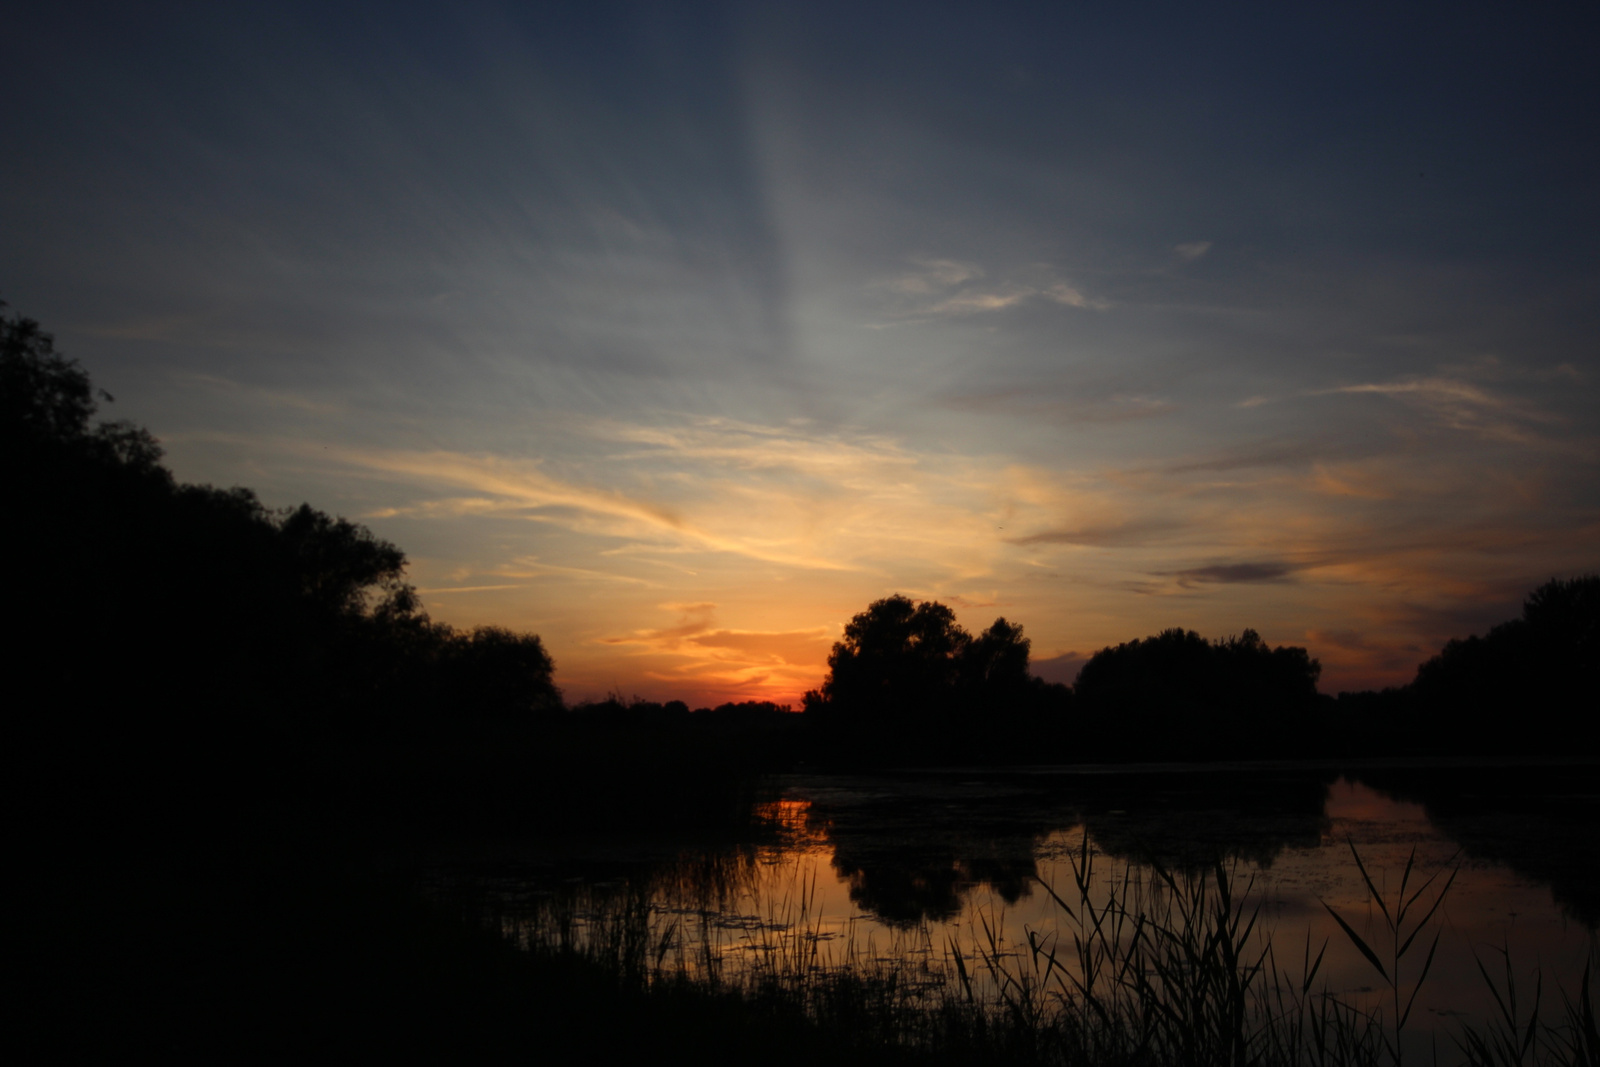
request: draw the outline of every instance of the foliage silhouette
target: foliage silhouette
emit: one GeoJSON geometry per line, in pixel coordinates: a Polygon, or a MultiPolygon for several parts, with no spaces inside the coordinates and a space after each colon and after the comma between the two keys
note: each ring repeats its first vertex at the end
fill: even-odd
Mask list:
{"type": "Polygon", "coordinates": [[[1534,759],[1525,762],[1496,760],[1486,765],[1454,760],[1431,766],[1364,767],[1352,776],[1396,800],[1421,805],[1430,823],[1479,862],[1491,862],[1509,867],[1523,877],[1547,884],[1556,903],[1573,919],[1592,928],[1600,928],[1600,846],[1593,829],[1600,817],[1600,798],[1593,789],[1595,770],[1591,761],[1534,759]]]}
{"type": "MultiPolygon", "coordinates": [[[[691,713],[683,703],[615,702],[564,710],[549,655],[537,637],[489,627],[463,634],[429,619],[405,578],[405,554],[362,527],[307,506],[273,511],[248,490],[177,484],[151,434],[127,423],[94,421],[106,397],[33,321],[0,313],[0,482],[11,510],[14,616],[26,622],[7,648],[19,694],[9,737],[24,869],[38,874],[19,913],[63,933],[65,944],[36,944],[21,970],[37,964],[43,996],[57,995],[56,1031],[82,1023],[79,1001],[102,1006],[135,985],[148,992],[104,1027],[108,1049],[136,1029],[152,1047],[213,1007],[217,1035],[265,1029],[329,952],[277,945],[312,919],[326,927],[324,879],[349,861],[325,830],[351,809],[406,818],[421,812],[451,833],[500,812],[507,826],[558,834],[623,821],[735,822],[751,805],[744,774],[808,752],[815,757],[1016,761],[1312,754],[1335,742],[1317,725],[1316,664],[1302,649],[1270,649],[1253,633],[1213,643],[1179,630],[1101,652],[1085,668],[1076,696],[1028,675],[1029,639],[1004,618],[973,638],[944,605],[890,596],[856,617],[830,658],[830,677],[797,717],[774,705],[732,705],[691,713]],[[126,982],[87,998],[75,958],[113,959],[126,982]],[[260,919],[238,950],[225,948],[237,913],[260,919]],[[207,974],[256,975],[212,993],[207,974]]],[[[1445,648],[1399,699],[1417,731],[1477,751],[1595,744],[1593,713],[1540,742],[1499,724],[1511,706],[1554,721],[1593,685],[1597,580],[1591,577],[1541,586],[1517,621],[1445,648]]],[[[879,845],[840,822],[840,855],[865,903],[904,919],[948,910],[967,885],[989,883],[1010,900],[1032,871],[1032,823],[976,840],[879,845]]],[[[1121,813],[1126,803],[1084,804],[1083,817],[1112,851],[1149,849],[1150,832],[1121,813]]],[[[1245,839],[1240,847],[1271,851],[1281,830],[1245,839]]],[[[335,987],[357,989],[375,976],[363,971],[335,987]]]]}
{"type": "Polygon", "coordinates": [[[37,678],[73,678],[51,696],[71,702],[79,736],[88,725],[114,739],[119,758],[161,759],[179,741],[189,748],[206,742],[248,761],[275,730],[309,730],[324,745],[334,734],[354,738],[378,716],[416,713],[446,694],[480,714],[517,714],[559,707],[550,660],[537,638],[490,629],[463,635],[428,619],[404,576],[405,554],[362,527],[307,506],[273,512],[248,489],[179,485],[160,463],[161,449],[146,431],[123,423],[94,423],[98,393],[80,366],[56,353],[52,338],[29,319],[0,315],[0,475],[18,516],[22,614],[35,623],[22,643],[37,678]],[[118,712],[132,703],[152,709],[133,717],[118,712]]]}
{"type": "Polygon", "coordinates": [[[1486,635],[1450,640],[1438,654],[1420,665],[1410,695],[1415,729],[1450,751],[1463,752],[1595,754],[1600,751],[1600,717],[1593,712],[1594,680],[1600,664],[1600,576],[1586,575],[1566,580],[1553,579],[1529,593],[1520,617],[1493,627],[1486,635]],[[1515,726],[1507,716],[1515,710],[1515,726]]]}
{"type": "Polygon", "coordinates": [[[1321,747],[1328,755],[1461,756],[1471,755],[1592,757],[1600,754],[1600,719],[1589,710],[1600,657],[1600,576],[1582,575],[1568,579],[1552,579],[1529,593],[1520,617],[1492,627],[1486,634],[1448,640],[1438,654],[1421,663],[1411,684],[1378,692],[1340,693],[1327,712],[1343,726],[1340,734],[1327,737],[1321,747]]]}
{"type": "Polygon", "coordinates": [[[178,484],[150,433],[126,423],[96,421],[107,397],[34,321],[0,311],[0,479],[14,564],[8,656],[20,702],[8,722],[8,776],[15,800],[20,936],[8,938],[14,964],[31,978],[20,1012],[63,1058],[178,1050],[195,1058],[271,1030],[283,1055],[349,1043],[368,1026],[459,1044],[466,1017],[447,993],[403,1009],[429,983],[405,959],[475,957],[448,927],[409,915],[394,928],[366,924],[375,833],[408,816],[401,799],[459,829],[492,809],[549,811],[580,779],[560,738],[541,763],[551,726],[564,718],[550,658],[538,637],[489,628],[463,633],[429,619],[405,578],[405,554],[361,526],[306,506],[274,511],[247,489],[178,484]]]}
{"type": "Polygon", "coordinates": [[[899,594],[875,602],[846,625],[843,639],[834,645],[828,660],[830,674],[820,690],[821,701],[831,711],[861,720],[903,724],[947,703],[959,677],[961,659],[972,639],[956,622],[951,609],[935,602],[915,603],[899,594]]]}
{"type": "Polygon", "coordinates": [[[830,671],[821,689],[806,693],[805,712],[828,758],[892,759],[964,756],[1005,760],[1005,744],[1017,731],[1035,728],[1067,699],[1068,691],[1031,676],[1027,669],[1030,644],[1022,629],[1000,617],[976,639],[956,623],[952,609],[935,601],[917,602],[898,594],[874,602],[852,619],[827,659],[830,671]]]}
{"type": "Polygon", "coordinates": [[[957,916],[982,885],[1011,904],[1031,892],[1039,846],[1056,833],[1082,826],[1100,850],[1123,859],[1179,871],[1205,871],[1220,857],[1270,867],[1285,847],[1316,848],[1329,825],[1323,805],[1336,771],[1304,768],[1192,770],[1168,767],[1104,774],[1062,769],[932,771],[928,769],[822,779],[806,810],[807,825],[825,835],[833,849],[833,868],[848,882],[851,901],[887,922],[902,925],[957,916]]]}
{"type": "Polygon", "coordinates": [[[1302,756],[1315,754],[1320,738],[1317,723],[1319,663],[1301,647],[1269,647],[1253,629],[1239,635],[1209,642],[1193,631],[1170,629],[1149,637],[1098,651],[1081,670],[1074,690],[1086,728],[1099,750],[1132,759],[1204,759],[1302,756]]]}

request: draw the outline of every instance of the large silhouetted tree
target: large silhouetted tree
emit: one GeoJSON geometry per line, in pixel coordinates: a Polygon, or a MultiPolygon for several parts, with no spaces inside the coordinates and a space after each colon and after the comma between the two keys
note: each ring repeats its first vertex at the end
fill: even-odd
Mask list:
{"type": "Polygon", "coordinates": [[[471,717],[508,719],[560,708],[560,694],[552,682],[553,663],[538,637],[488,625],[467,633],[454,633],[445,644],[443,682],[447,700],[471,717]]]}
{"type": "Polygon", "coordinates": [[[957,624],[952,609],[935,601],[916,602],[899,594],[876,601],[850,621],[828,657],[830,671],[820,690],[806,694],[806,716],[835,746],[847,743],[856,751],[881,758],[891,749],[903,754],[1015,759],[1020,747],[1013,747],[1010,757],[995,746],[1019,740],[1011,735],[1032,728],[1053,697],[1058,704],[1065,688],[1048,686],[1028,673],[1029,642],[1021,627],[1000,618],[976,638],[957,624]]]}
{"type": "Polygon", "coordinates": [[[869,723],[903,725],[945,708],[960,676],[963,657],[972,641],[970,635],[956,624],[952,609],[933,601],[916,603],[899,594],[876,601],[846,624],[843,639],[834,645],[828,660],[830,672],[820,691],[821,700],[810,703],[860,724],[869,723]]]}
{"type": "Polygon", "coordinates": [[[1269,647],[1254,630],[1210,643],[1192,630],[1170,629],[1156,635],[1100,650],[1083,666],[1074,689],[1086,722],[1098,727],[1093,742],[1102,754],[1134,758],[1238,758],[1308,754],[1315,741],[1314,715],[1318,705],[1317,683],[1321,665],[1301,647],[1269,647]]]}
{"type": "Polygon", "coordinates": [[[270,510],[249,490],[178,484],[161,464],[161,450],[148,432],[126,423],[96,421],[99,403],[109,400],[32,320],[0,313],[0,489],[7,504],[14,579],[10,604],[25,626],[8,649],[20,669],[14,685],[34,693],[39,711],[25,720],[42,776],[66,780],[138,783],[141,790],[208,776],[212,786],[234,788],[289,766],[335,765],[356,739],[385,719],[525,715],[560,707],[549,657],[537,637],[488,628],[464,635],[428,619],[405,577],[405,554],[364,527],[308,506],[270,510]]]}
{"type": "Polygon", "coordinates": [[[1552,579],[1528,595],[1520,617],[1495,626],[1484,635],[1450,640],[1437,655],[1420,665],[1408,695],[1419,743],[1438,750],[1491,753],[1530,752],[1589,753],[1600,751],[1600,717],[1592,711],[1600,672],[1600,576],[1587,575],[1565,580],[1552,579]]]}

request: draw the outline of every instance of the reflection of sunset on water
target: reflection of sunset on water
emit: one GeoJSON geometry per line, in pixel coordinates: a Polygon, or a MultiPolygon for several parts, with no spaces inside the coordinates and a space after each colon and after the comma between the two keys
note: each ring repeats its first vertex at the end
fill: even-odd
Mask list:
{"type": "Polygon", "coordinates": [[[825,848],[828,844],[828,826],[825,820],[813,820],[811,815],[812,801],[798,797],[786,797],[781,799],[758,803],[752,808],[755,819],[780,830],[780,843],[769,853],[775,857],[795,853],[806,853],[825,848]]]}
{"type": "Polygon", "coordinates": [[[1324,812],[1334,825],[1327,834],[1329,842],[1344,840],[1350,830],[1344,823],[1379,823],[1391,826],[1397,824],[1426,824],[1427,816],[1421,805],[1394,800],[1341,776],[1329,788],[1324,812]]]}
{"type": "MultiPolygon", "coordinates": [[[[1080,823],[1033,837],[1031,884],[1002,893],[959,848],[944,855],[891,834],[878,849],[852,844],[853,861],[843,862],[837,837],[838,786],[828,784],[809,797],[804,786],[754,807],[755,820],[777,838],[730,865],[682,858],[656,879],[650,936],[676,945],[672,950],[695,974],[711,958],[722,968],[766,965],[783,953],[810,952],[817,967],[860,966],[864,960],[894,960],[914,965],[924,982],[953,982],[954,951],[969,967],[979,969],[990,935],[1024,958],[1030,932],[1072,968],[1071,927],[1049,891],[1075,901],[1075,878],[1086,859],[1093,869],[1088,898],[1097,909],[1116,899],[1129,906],[1161,908],[1168,890],[1152,869],[1124,856],[1113,855],[1080,823]],[[913,921],[886,916],[867,905],[892,889],[929,903],[952,891],[958,901],[954,911],[913,921]],[[933,864],[887,879],[881,865],[907,847],[933,864]]],[[[1439,945],[1406,1030],[1408,1050],[1426,1054],[1435,1033],[1445,1041],[1462,1018],[1479,1018],[1493,1003],[1473,958],[1499,960],[1498,949],[1509,946],[1516,980],[1532,985],[1538,968],[1548,989],[1561,982],[1572,992],[1594,945],[1594,934],[1564,916],[1545,886],[1497,865],[1475,861],[1432,828],[1421,805],[1392,799],[1364,784],[1340,777],[1327,786],[1323,831],[1306,843],[1291,835],[1262,863],[1236,859],[1223,864],[1236,895],[1247,895],[1247,910],[1260,909],[1256,951],[1271,945],[1276,966],[1296,975],[1326,946],[1317,986],[1364,1010],[1393,1009],[1384,983],[1327,911],[1334,908],[1384,959],[1396,947],[1352,857],[1352,846],[1392,909],[1404,877],[1415,900],[1400,936],[1406,938],[1455,872],[1446,896],[1399,970],[1401,998],[1409,999],[1435,932],[1439,945]]],[[[528,942],[537,930],[508,917],[507,934],[528,942]]],[[[606,915],[602,892],[576,914],[606,915]]],[[[1555,1013],[1558,999],[1547,998],[1544,1009],[1555,1013]]]]}
{"type": "Polygon", "coordinates": [[[30,703],[11,719],[22,905],[13,907],[26,1032],[65,1062],[194,1057],[238,1045],[249,1057],[528,1061],[569,1046],[597,1062],[689,1058],[818,1064],[899,1056],[1009,1063],[1031,1041],[1061,1064],[1403,1066],[1361,1034],[1334,1061],[1220,1025],[1203,1056],[1189,1017],[1158,1050],[1145,1023],[1205,995],[1142,1002],[1134,1024],[1044,1016],[1009,999],[1044,968],[1059,1006],[1104,949],[1125,992],[1174,973],[1235,998],[1215,1019],[1240,1020],[1238,951],[1291,972],[1315,947],[1333,1012],[1370,1020],[1419,988],[1405,1067],[1459,1010],[1483,1018],[1486,959],[1553,1009],[1600,950],[1600,717],[1588,712],[1600,668],[1600,23],[1591,5],[1257,5],[841,2],[109,3],[8,4],[0,88],[9,136],[0,175],[0,498],[7,502],[12,684],[30,703]],[[1236,947],[1192,910],[1227,886],[1262,920],[1236,947]],[[1182,951],[1153,964],[1083,915],[1125,919],[1182,951]],[[885,1003],[944,1031],[917,1039],[861,1022],[885,1003]]]}

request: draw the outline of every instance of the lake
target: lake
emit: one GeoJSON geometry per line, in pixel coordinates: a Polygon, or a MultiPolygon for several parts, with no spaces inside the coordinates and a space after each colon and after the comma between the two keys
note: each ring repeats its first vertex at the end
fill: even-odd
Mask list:
{"type": "Polygon", "coordinates": [[[1439,1053],[1453,1063],[1463,1024],[1481,1027],[1501,1016],[1495,995],[1515,988],[1519,1019],[1535,1009],[1553,1025],[1597,954],[1596,920],[1600,915],[1600,797],[1591,763],[1477,761],[1351,765],[1270,764],[902,770],[864,774],[792,774],[771,780],[753,796],[738,828],[513,842],[443,854],[428,870],[427,890],[470,907],[509,939],[528,946],[607,944],[662,972],[732,984],[764,974],[844,968],[894,974],[918,996],[1012,997],[1031,980],[1042,992],[1071,990],[1094,960],[1084,916],[1166,912],[1169,930],[1183,925],[1184,892],[1204,892],[1213,911],[1220,879],[1233,895],[1242,957],[1297,988],[1320,955],[1311,987],[1358,1012],[1381,1013],[1387,1030],[1412,1003],[1400,1040],[1407,1057],[1439,1053]],[[1400,902],[1412,901],[1394,934],[1400,902]]]}

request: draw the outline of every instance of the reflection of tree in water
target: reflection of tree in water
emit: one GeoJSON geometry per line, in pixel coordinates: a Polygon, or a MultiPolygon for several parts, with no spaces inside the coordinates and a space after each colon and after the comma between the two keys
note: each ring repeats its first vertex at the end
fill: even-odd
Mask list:
{"type": "Polygon", "coordinates": [[[1278,771],[1255,766],[1215,771],[1108,775],[1079,805],[1080,818],[1099,849],[1116,857],[1168,869],[1202,870],[1216,861],[1235,859],[1269,868],[1285,847],[1316,848],[1329,824],[1325,814],[1326,791],[1336,775],[1332,772],[1278,771]]]}
{"type": "Polygon", "coordinates": [[[711,912],[727,911],[739,901],[755,896],[761,877],[759,848],[745,844],[712,849],[686,849],[669,861],[654,867],[638,880],[646,886],[652,898],[669,907],[711,912]]]}
{"type": "Polygon", "coordinates": [[[804,810],[810,834],[822,833],[833,851],[832,866],[848,884],[852,903],[885,923],[901,926],[952,918],[962,911],[967,894],[985,884],[1010,904],[1029,894],[1037,873],[1035,854],[1037,842],[1054,822],[1031,798],[1012,788],[996,788],[994,783],[960,783],[927,775],[910,778],[856,779],[848,790],[821,790],[804,810]]]}
{"type": "Polygon", "coordinates": [[[1362,771],[1361,782],[1397,800],[1420,804],[1434,827],[1473,857],[1509,867],[1519,874],[1549,885],[1555,901],[1572,917],[1593,929],[1600,925],[1600,839],[1594,828],[1600,824],[1600,796],[1596,795],[1597,768],[1591,764],[1566,766],[1541,765],[1413,768],[1362,771]]]}
{"type": "Polygon", "coordinates": [[[874,795],[819,800],[806,812],[810,826],[826,825],[837,872],[849,881],[851,900],[883,921],[900,926],[959,915],[970,892],[984,886],[1011,904],[1028,895],[1038,874],[1039,843],[1052,832],[1084,824],[1100,849],[1120,858],[1172,868],[1193,868],[1231,857],[1268,866],[1285,847],[1317,847],[1327,824],[1323,806],[1332,773],[1275,771],[1249,768],[1191,773],[1159,772],[1109,775],[999,776],[980,782],[935,781],[930,777],[876,781],[874,795]]]}
{"type": "Polygon", "coordinates": [[[1030,893],[1037,871],[1034,850],[1036,838],[1030,835],[1001,840],[931,841],[896,849],[868,848],[852,849],[850,840],[837,844],[833,865],[849,882],[851,900],[859,907],[892,925],[910,925],[925,920],[946,920],[961,912],[967,893],[981,885],[987,885],[1008,903],[1014,903],[1030,893]]]}

